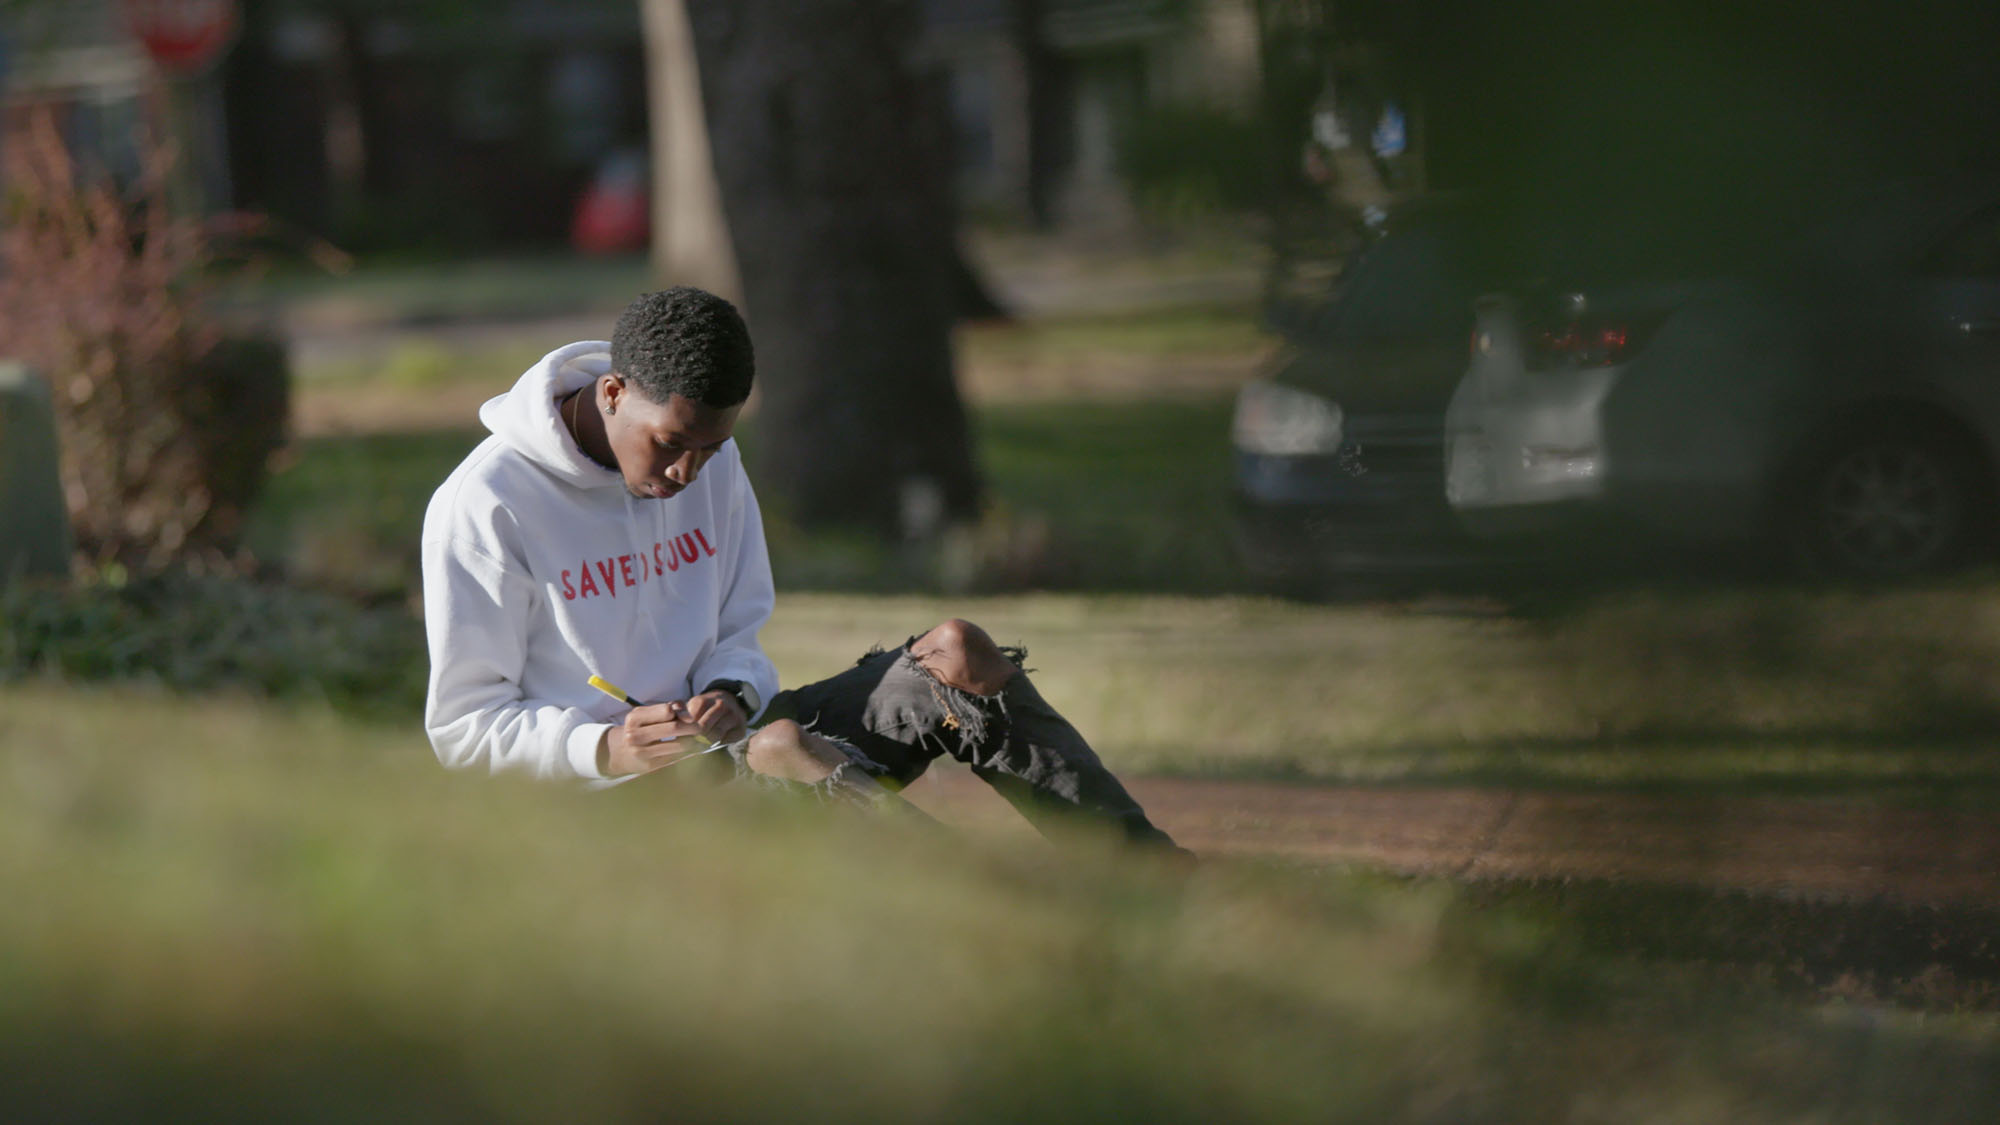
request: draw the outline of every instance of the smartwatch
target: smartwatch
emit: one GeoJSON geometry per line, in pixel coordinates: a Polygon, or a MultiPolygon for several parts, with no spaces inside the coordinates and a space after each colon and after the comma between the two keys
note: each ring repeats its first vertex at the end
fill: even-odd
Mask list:
{"type": "Polygon", "coordinates": [[[708,684],[702,691],[722,691],[734,698],[743,710],[746,721],[755,717],[761,706],[762,701],[753,685],[743,681],[730,679],[717,679],[708,684]]]}

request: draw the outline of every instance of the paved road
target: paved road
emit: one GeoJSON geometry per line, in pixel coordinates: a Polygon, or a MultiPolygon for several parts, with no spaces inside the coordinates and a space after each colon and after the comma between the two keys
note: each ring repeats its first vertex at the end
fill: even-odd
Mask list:
{"type": "MultiPolygon", "coordinates": [[[[1601,878],[1748,890],[1824,899],[2000,906],[2000,827],[1990,816],[1958,810],[1881,806],[1792,798],[1449,789],[1387,789],[1174,779],[1134,779],[1129,788],[1159,824],[1198,854],[1262,856],[1330,863],[1361,863],[1406,873],[1475,878],[1601,878]]],[[[1011,811],[965,770],[940,770],[911,788],[909,796],[941,818],[981,830],[1018,831],[1011,811]]]]}

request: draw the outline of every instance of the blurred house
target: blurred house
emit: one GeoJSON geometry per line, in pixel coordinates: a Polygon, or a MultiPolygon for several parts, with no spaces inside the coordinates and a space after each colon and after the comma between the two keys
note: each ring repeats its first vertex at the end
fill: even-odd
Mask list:
{"type": "Polygon", "coordinates": [[[359,250],[415,246],[454,247],[560,241],[567,237],[578,200],[605,164],[646,148],[645,63],[637,0],[511,0],[503,4],[368,4],[331,0],[245,0],[243,33],[226,71],[229,129],[237,201],[359,250]]]}
{"type": "Polygon", "coordinates": [[[21,128],[30,112],[52,111],[72,151],[101,170],[124,180],[136,176],[141,158],[136,139],[146,113],[145,98],[155,70],[143,47],[126,29],[110,0],[74,0],[61,4],[28,4],[0,8],[0,135],[11,135],[21,128]]]}
{"type": "MultiPolygon", "coordinates": [[[[553,241],[564,237],[587,187],[646,148],[645,53],[635,0],[514,0],[474,20],[456,6],[246,2],[244,32],[227,68],[232,166],[239,204],[278,215],[359,248],[431,240],[463,243],[553,241]]],[[[1121,135],[1149,106],[1200,105],[1249,117],[1260,90],[1255,0],[923,0],[926,56],[947,77],[963,202],[973,211],[1021,216],[1037,210],[1030,193],[1040,192],[1052,217],[1078,226],[1119,221],[1130,211],[1119,168],[1121,135]]]]}
{"type": "MultiPolygon", "coordinates": [[[[487,4],[313,0],[238,0],[240,33],[221,63],[201,79],[177,81],[210,205],[262,212],[355,250],[413,246],[464,247],[564,241],[594,183],[623,183],[647,148],[646,59],[638,0],[509,0],[487,4]]],[[[924,59],[935,67],[950,103],[961,200],[969,211],[1081,227],[1124,223],[1133,212],[1128,150],[1137,128],[1163,112],[1198,112],[1248,138],[1265,104],[1271,27],[1325,16],[1327,0],[921,0],[924,59]]],[[[51,0],[0,7],[0,75],[8,108],[59,102],[72,135],[112,167],[129,166],[150,64],[119,18],[119,0],[51,0]]],[[[1199,146],[1168,129],[1153,131],[1154,147],[1199,146]]],[[[1310,56],[1291,65],[1312,74],[1321,64],[1310,56]]]]}

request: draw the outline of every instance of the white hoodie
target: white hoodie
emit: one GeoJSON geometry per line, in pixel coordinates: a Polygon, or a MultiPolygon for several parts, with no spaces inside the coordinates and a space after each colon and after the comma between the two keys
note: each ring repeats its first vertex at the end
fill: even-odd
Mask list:
{"type": "Polygon", "coordinates": [[[595,752],[601,736],[628,709],[587,685],[598,674],[645,703],[685,699],[718,678],[745,681],[766,701],[777,692],[776,671],[756,640],[774,605],[774,592],[759,510],[733,440],[712,457],[693,484],[669,500],[640,500],[628,494],[618,473],[595,464],[578,449],[557,413],[556,399],[610,371],[609,343],[589,340],[556,349],[523,375],[512,390],[483,404],[479,418],[492,432],[436,490],[421,535],[424,601],[431,668],[424,724],[439,759],[448,767],[530,771],[538,776],[600,779],[595,752]]]}

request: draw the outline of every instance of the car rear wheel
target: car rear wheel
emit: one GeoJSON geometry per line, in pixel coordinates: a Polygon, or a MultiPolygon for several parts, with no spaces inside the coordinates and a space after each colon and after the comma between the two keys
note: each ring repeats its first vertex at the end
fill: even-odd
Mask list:
{"type": "Polygon", "coordinates": [[[1963,561],[1984,531],[1979,499],[1985,492],[1979,458],[1955,435],[1934,426],[1896,425],[1852,428],[1825,440],[1801,477],[1795,540],[1813,571],[1848,578],[1896,578],[1935,572],[1963,561]]]}

